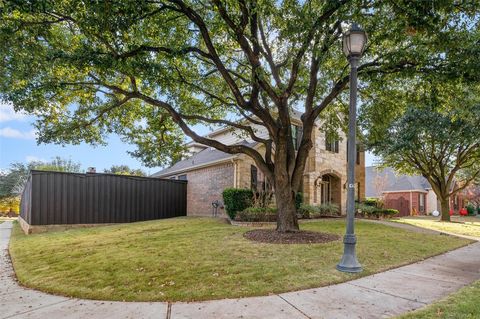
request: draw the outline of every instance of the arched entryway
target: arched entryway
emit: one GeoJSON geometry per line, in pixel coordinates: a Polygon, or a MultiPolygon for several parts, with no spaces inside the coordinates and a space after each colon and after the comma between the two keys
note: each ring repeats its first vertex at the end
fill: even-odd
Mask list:
{"type": "Polygon", "coordinates": [[[329,174],[324,174],[318,177],[315,182],[314,203],[318,205],[323,204],[335,204],[341,207],[341,181],[339,177],[334,174],[328,173],[329,174]]]}

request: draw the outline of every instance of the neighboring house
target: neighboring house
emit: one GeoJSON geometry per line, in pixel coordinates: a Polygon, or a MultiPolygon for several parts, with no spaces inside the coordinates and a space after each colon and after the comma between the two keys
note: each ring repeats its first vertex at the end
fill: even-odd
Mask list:
{"type": "MultiPolygon", "coordinates": [[[[217,201],[223,203],[222,194],[223,190],[228,187],[243,188],[249,188],[259,191],[267,187],[268,182],[261,170],[256,167],[254,161],[245,154],[228,154],[198,143],[192,142],[187,145],[191,156],[176,163],[170,167],[152,175],[154,177],[187,180],[187,215],[212,215],[212,202],[217,201]]],[[[312,137],[314,145],[308,157],[302,185],[305,203],[312,204],[334,203],[339,205],[341,212],[345,214],[346,198],[346,191],[345,186],[347,177],[346,136],[341,132],[342,141],[327,139],[324,133],[320,131],[317,122],[317,128],[313,130],[312,137]]],[[[231,128],[226,128],[212,132],[207,136],[229,145],[242,143],[251,147],[256,147],[262,154],[262,145],[254,142],[231,128]]],[[[356,199],[365,199],[365,176],[364,153],[359,147],[356,160],[356,199]]],[[[292,120],[295,146],[298,146],[301,138],[302,130],[300,118],[301,113],[295,112],[292,120]]],[[[252,126],[260,137],[267,137],[266,130],[260,126],[252,126]]],[[[221,204],[219,214],[224,214],[224,208],[221,204]]]]}
{"type": "MultiPolygon", "coordinates": [[[[431,214],[432,211],[436,210],[440,211],[441,207],[436,195],[428,181],[424,177],[417,175],[410,176],[408,175],[396,174],[392,168],[382,168],[371,166],[365,168],[366,193],[366,197],[382,198],[384,203],[385,208],[390,208],[399,210],[400,216],[419,215],[431,214]]],[[[456,212],[464,206],[463,197],[459,194],[450,199],[450,208],[456,212]]]]}

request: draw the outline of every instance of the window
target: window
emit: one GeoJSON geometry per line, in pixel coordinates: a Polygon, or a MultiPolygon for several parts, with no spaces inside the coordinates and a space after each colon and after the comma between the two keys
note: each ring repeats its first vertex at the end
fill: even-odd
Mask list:
{"type": "Polygon", "coordinates": [[[257,190],[258,175],[258,171],[256,167],[253,165],[251,165],[251,189],[253,190],[257,190]]]}
{"type": "Polygon", "coordinates": [[[326,134],[325,140],[326,144],[326,150],[329,151],[337,153],[339,153],[339,141],[333,136],[329,134],[326,134]]]}
{"type": "Polygon", "coordinates": [[[324,175],[321,182],[320,187],[321,190],[320,195],[320,204],[330,204],[331,202],[331,179],[329,175],[324,175]]]}
{"type": "Polygon", "coordinates": [[[186,181],[187,179],[187,175],[185,174],[181,175],[179,175],[178,178],[178,180],[182,180],[186,181]]]}
{"type": "Polygon", "coordinates": [[[303,133],[303,128],[299,126],[295,125],[292,125],[292,138],[295,150],[299,150],[298,149],[300,145],[303,133]]]}
{"type": "Polygon", "coordinates": [[[357,146],[356,159],[356,164],[359,165],[360,165],[360,151],[358,150],[359,148],[358,144],[357,146]]]}
{"type": "Polygon", "coordinates": [[[168,179],[172,180],[176,180],[176,178],[177,177],[173,176],[168,179]]]}
{"type": "Polygon", "coordinates": [[[420,213],[424,213],[425,211],[425,194],[419,194],[419,211],[420,213]]]}

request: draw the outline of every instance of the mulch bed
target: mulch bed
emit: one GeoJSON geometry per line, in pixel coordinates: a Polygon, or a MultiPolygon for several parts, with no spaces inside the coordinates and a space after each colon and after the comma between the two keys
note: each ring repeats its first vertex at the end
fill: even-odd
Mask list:
{"type": "Polygon", "coordinates": [[[316,232],[308,231],[302,231],[285,233],[281,233],[276,231],[272,229],[256,229],[244,233],[244,237],[250,240],[264,243],[283,244],[300,244],[321,243],[325,243],[338,240],[342,237],[341,236],[334,234],[316,232]]]}

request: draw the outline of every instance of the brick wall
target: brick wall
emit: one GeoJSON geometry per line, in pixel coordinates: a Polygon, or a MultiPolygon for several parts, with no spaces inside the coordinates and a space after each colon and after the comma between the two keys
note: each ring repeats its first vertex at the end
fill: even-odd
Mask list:
{"type": "MultiPolygon", "coordinates": [[[[187,190],[187,216],[212,216],[212,202],[218,200],[221,204],[218,210],[219,216],[226,216],[223,206],[223,202],[222,193],[225,188],[233,187],[234,183],[234,168],[232,162],[225,163],[190,171],[180,174],[181,175],[186,174],[188,183],[187,190]]],[[[169,178],[177,175],[171,175],[164,178],[169,178]]]]}

